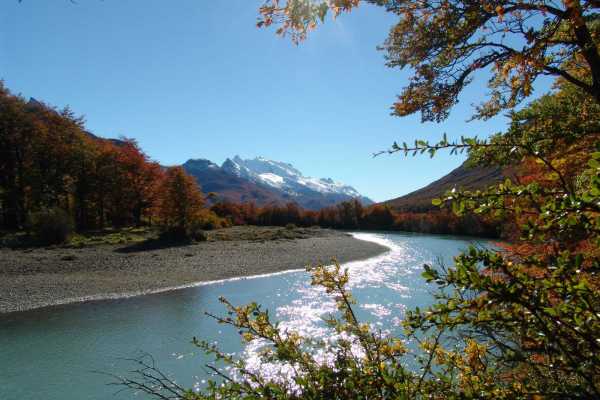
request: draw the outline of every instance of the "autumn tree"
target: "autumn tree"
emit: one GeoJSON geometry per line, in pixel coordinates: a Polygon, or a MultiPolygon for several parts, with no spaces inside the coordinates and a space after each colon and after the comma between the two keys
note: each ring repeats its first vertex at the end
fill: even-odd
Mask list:
{"type": "Polygon", "coordinates": [[[34,227],[33,220],[48,221],[59,220],[53,216],[66,214],[65,220],[73,220],[78,231],[90,229],[141,223],[149,220],[156,201],[157,185],[162,179],[162,167],[149,159],[134,141],[129,139],[109,140],[96,137],[85,130],[84,121],[68,108],[59,110],[33,99],[27,101],[20,96],[16,96],[0,84],[0,189],[0,199],[1,223],[4,228],[20,229],[27,225],[34,227]]]}
{"type": "Polygon", "coordinates": [[[2,82],[0,82],[0,192],[3,224],[9,228],[16,229],[25,222],[25,202],[24,167],[26,155],[30,150],[33,133],[33,126],[26,113],[24,100],[14,96],[5,88],[2,82]]]}
{"type": "Polygon", "coordinates": [[[317,226],[319,221],[319,213],[318,211],[308,210],[304,210],[303,214],[302,215],[302,220],[301,224],[304,226],[309,227],[317,226]]]}
{"type": "Polygon", "coordinates": [[[205,200],[203,195],[195,179],[186,173],[182,167],[171,167],[166,171],[165,176],[159,187],[157,207],[158,205],[158,215],[162,224],[166,229],[170,230],[179,235],[184,235],[189,233],[189,229],[193,226],[203,208],[205,200]]]}
{"type": "Polygon", "coordinates": [[[395,218],[393,212],[389,206],[383,205],[374,205],[367,210],[363,219],[364,223],[364,227],[371,229],[387,229],[392,227],[394,223],[395,218]]]}
{"type": "Polygon", "coordinates": [[[236,225],[243,225],[247,223],[242,207],[245,204],[237,204],[226,200],[222,200],[217,202],[210,208],[214,213],[220,217],[225,218],[229,220],[231,224],[236,225]]]}
{"type": "Polygon", "coordinates": [[[115,186],[120,184],[118,165],[117,161],[118,153],[115,145],[108,140],[99,142],[95,149],[94,163],[88,171],[88,173],[93,182],[94,188],[94,199],[96,219],[96,227],[100,228],[104,228],[108,222],[112,222],[112,211],[116,196],[118,196],[118,187],[115,186]]]}
{"type": "Polygon", "coordinates": [[[341,227],[348,229],[356,229],[360,227],[364,216],[364,211],[361,203],[356,198],[351,200],[342,202],[337,205],[337,209],[339,216],[341,227]]]}
{"type": "Polygon", "coordinates": [[[77,195],[84,196],[87,192],[83,181],[77,182],[76,175],[86,166],[91,144],[83,130],[83,120],[75,116],[69,109],[55,110],[44,104],[34,100],[27,102],[19,96],[15,96],[2,86],[0,96],[0,125],[0,143],[2,155],[0,167],[3,173],[0,184],[5,225],[12,228],[21,228],[29,213],[45,208],[59,207],[66,210],[77,209],[83,202],[75,203],[77,195]]]}
{"type": "MultiPolygon", "coordinates": [[[[521,160],[536,155],[549,156],[556,159],[558,150],[590,138],[600,132],[600,103],[575,86],[564,81],[559,81],[555,86],[557,92],[544,95],[521,110],[510,113],[511,121],[508,131],[504,133],[493,135],[490,139],[490,143],[495,150],[486,150],[491,146],[480,146],[471,152],[469,162],[471,164],[510,166],[521,160]]],[[[575,171],[562,170],[562,175],[576,177],[575,171]]],[[[581,170],[586,161],[581,157],[578,170],[581,170]]]]}
{"type": "Polygon", "coordinates": [[[257,224],[258,220],[258,208],[254,202],[250,201],[242,204],[240,208],[241,210],[241,214],[243,218],[245,224],[257,224]]]}
{"type": "Polygon", "coordinates": [[[115,206],[113,218],[120,220],[121,224],[126,223],[141,224],[143,216],[148,212],[155,201],[157,193],[156,185],[160,178],[162,173],[160,165],[150,161],[148,157],[139,147],[135,140],[125,138],[119,146],[115,146],[116,160],[116,174],[112,176],[115,181],[113,186],[115,190],[113,199],[115,206]]]}
{"type": "MultiPolygon", "coordinates": [[[[543,75],[560,77],[600,102],[600,37],[599,2],[595,0],[566,0],[561,2],[538,0],[498,0],[494,1],[446,0],[427,1],[415,0],[364,0],[361,2],[382,6],[399,20],[390,30],[387,40],[381,47],[386,53],[387,65],[393,68],[410,68],[414,73],[408,85],[404,87],[393,107],[393,114],[400,116],[421,112],[423,121],[439,121],[446,118],[450,109],[457,103],[460,92],[467,86],[478,71],[490,72],[489,85],[491,94],[485,102],[477,107],[476,116],[486,118],[513,107],[532,93],[534,80],[543,75]]],[[[361,0],[266,0],[260,11],[259,26],[277,25],[279,35],[290,35],[296,43],[302,39],[331,13],[335,16],[358,7],[361,0]]]]}
{"type": "Polygon", "coordinates": [[[285,211],[285,224],[300,224],[302,216],[302,210],[297,203],[290,202],[286,204],[285,211]]]}

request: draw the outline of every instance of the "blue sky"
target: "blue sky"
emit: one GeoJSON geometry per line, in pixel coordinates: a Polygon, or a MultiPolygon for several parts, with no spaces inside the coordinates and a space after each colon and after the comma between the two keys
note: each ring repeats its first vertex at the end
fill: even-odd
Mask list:
{"type": "MultiPolygon", "coordinates": [[[[411,142],[414,138],[437,140],[445,131],[450,138],[466,135],[484,136],[505,129],[506,118],[498,117],[486,122],[466,122],[472,112],[471,104],[480,102],[486,92],[485,79],[479,79],[467,89],[448,120],[441,124],[420,124],[420,116],[400,118],[390,116],[390,106],[410,75],[410,71],[391,70],[384,66],[384,54],[375,49],[384,39],[393,22],[393,17],[377,7],[363,6],[356,12],[328,22],[299,46],[277,36],[273,31],[255,27],[260,0],[209,1],[205,0],[78,0],[75,5],[67,0],[4,0],[0,6],[0,77],[12,92],[39,99],[58,107],[69,105],[77,114],[84,114],[89,129],[100,136],[115,137],[122,135],[135,138],[152,158],[164,164],[179,164],[190,158],[207,158],[218,163],[237,154],[243,157],[261,156],[292,163],[306,175],[332,178],[352,185],[363,194],[380,201],[408,193],[444,175],[461,163],[465,157],[441,155],[431,160],[427,157],[408,158],[398,155],[372,158],[371,153],[390,147],[394,140],[411,142]]],[[[539,93],[549,86],[544,82],[539,93]]]]}

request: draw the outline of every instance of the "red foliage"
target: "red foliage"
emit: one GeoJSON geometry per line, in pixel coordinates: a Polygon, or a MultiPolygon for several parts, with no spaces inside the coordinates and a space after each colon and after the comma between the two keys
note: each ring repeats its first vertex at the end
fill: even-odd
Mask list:
{"type": "Polygon", "coordinates": [[[164,177],[159,184],[158,198],[156,204],[157,214],[164,226],[185,232],[194,223],[199,220],[205,201],[202,193],[195,179],[186,173],[182,167],[171,167],[166,172],[164,177]]]}
{"type": "Polygon", "coordinates": [[[397,230],[430,233],[459,234],[469,234],[481,236],[496,237],[498,233],[496,224],[489,223],[482,219],[471,216],[458,217],[446,210],[435,211],[427,213],[398,213],[389,207],[382,205],[376,205],[364,208],[358,200],[350,200],[316,211],[302,209],[294,203],[289,203],[285,205],[270,205],[259,208],[255,207],[253,203],[240,204],[228,202],[220,202],[212,206],[211,210],[221,217],[228,219],[231,224],[242,225],[284,226],[290,224],[301,226],[319,226],[327,228],[350,229],[397,230]]]}
{"type": "Polygon", "coordinates": [[[100,228],[106,225],[138,224],[151,221],[151,211],[157,193],[156,186],[163,174],[160,165],[150,161],[133,140],[110,141],[98,138],[86,132],[81,119],[75,117],[69,109],[58,111],[42,103],[35,101],[26,102],[23,98],[13,95],[0,84],[0,154],[0,223],[9,229],[22,227],[30,214],[41,210],[59,207],[67,212],[75,221],[78,229],[100,228]]]}

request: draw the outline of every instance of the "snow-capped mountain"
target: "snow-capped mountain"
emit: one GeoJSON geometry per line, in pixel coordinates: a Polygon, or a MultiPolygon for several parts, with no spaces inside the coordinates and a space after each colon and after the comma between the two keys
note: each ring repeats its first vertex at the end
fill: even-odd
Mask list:
{"type": "Polygon", "coordinates": [[[216,164],[206,159],[191,159],[182,165],[187,173],[195,177],[202,189],[204,193],[213,193],[217,194],[219,198],[228,200],[236,203],[251,202],[261,205],[286,202],[290,200],[268,187],[257,184],[249,180],[230,173],[216,164]]]}
{"type": "Polygon", "coordinates": [[[243,198],[247,201],[254,201],[259,204],[267,202],[295,202],[308,209],[318,209],[357,197],[365,205],[372,204],[371,200],[363,196],[351,186],[336,182],[329,178],[314,178],[305,176],[291,164],[259,157],[245,160],[236,155],[231,159],[227,159],[220,167],[208,160],[190,160],[183,165],[188,172],[196,178],[206,192],[213,191],[233,201],[238,201],[243,198]]]}
{"type": "Polygon", "coordinates": [[[227,159],[223,164],[222,168],[237,176],[245,178],[257,183],[261,183],[283,191],[293,196],[300,196],[309,192],[315,192],[327,195],[337,195],[346,196],[350,198],[363,198],[360,193],[350,186],[339,182],[335,182],[330,178],[314,178],[305,176],[291,164],[259,157],[245,160],[236,155],[233,159],[227,159]]]}

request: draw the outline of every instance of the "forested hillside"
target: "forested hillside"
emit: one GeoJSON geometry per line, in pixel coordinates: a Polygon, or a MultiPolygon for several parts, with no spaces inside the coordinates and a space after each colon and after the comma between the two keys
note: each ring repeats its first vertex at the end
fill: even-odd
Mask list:
{"type": "Polygon", "coordinates": [[[41,237],[42,242],[64,242],[73,230],[82,231],[104,228],[156,224],[169,228],[188,229],[192,220],[200,226],[221,224],[216,216],[203,208],[203,196],[196,182],[179,167],[165,169],[148,157],[132,139],[102,139],[88,132],[82,119],[77,117],[68,109],[57,110],[37,100],[26,101],[0,84],[0,208],[0,227],[11,230],[26,230],[41,237]]]}

